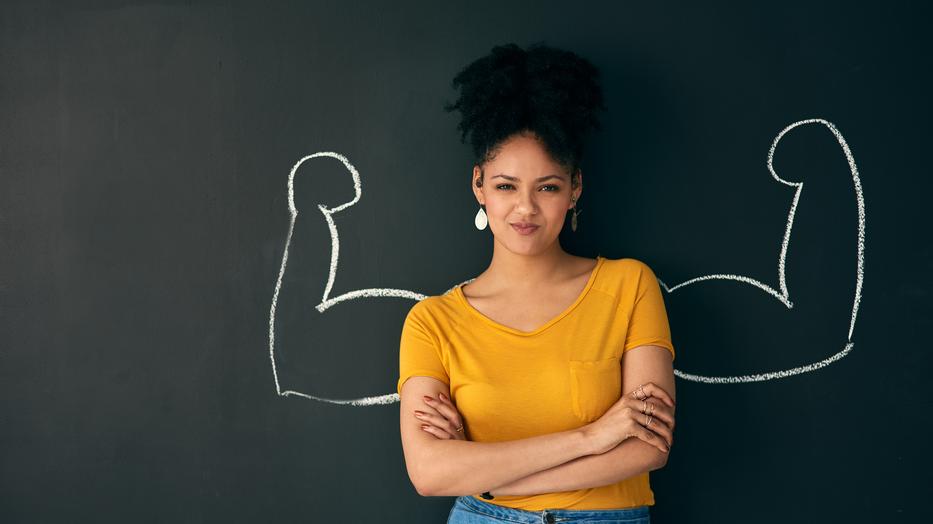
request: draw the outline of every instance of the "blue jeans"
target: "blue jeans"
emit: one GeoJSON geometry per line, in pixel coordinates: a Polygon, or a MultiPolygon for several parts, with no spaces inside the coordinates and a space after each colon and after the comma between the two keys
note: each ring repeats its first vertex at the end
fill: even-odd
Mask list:
{"type": "Polygon", "coordinates": [[[471,496],[457,496],[448,518],[447,524],[476,524],[501,523],[543,524],[561,522],[575,522],[597,524],[623,523],[628,524],[650,524],[649,506],[621,509],[580,510],[558,509],[548,509],[537,511],[530,511],[505,507],[479,500],[471,496]]]}

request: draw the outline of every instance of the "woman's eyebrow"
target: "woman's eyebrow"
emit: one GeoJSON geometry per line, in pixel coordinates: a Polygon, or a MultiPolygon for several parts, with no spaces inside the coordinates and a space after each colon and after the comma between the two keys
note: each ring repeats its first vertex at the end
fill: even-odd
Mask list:
{"type": "MultiPolygon", "coordinates": [[[[560,180],[564,180],[564,177],[558,175],[550,174],[552,175],[547,175],[536,179],[535,182],[540,182],[552,178],[556,178],[560,180]]],[[[509,176],[504,174],[499,174],[492,177],[492,178],[496,178],[500,177],[512,181],[519,181],[518,177],[509,176]]]]}

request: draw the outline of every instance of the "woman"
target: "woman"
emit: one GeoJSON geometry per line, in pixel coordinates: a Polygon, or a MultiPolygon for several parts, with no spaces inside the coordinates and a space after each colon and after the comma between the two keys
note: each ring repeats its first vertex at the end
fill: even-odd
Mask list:
{"type": "Polygon", "coordinates": [[[653,271],[638,259],[581,258],[564,252],[557,238],[570,211],[572,230],[577,230],[577,203],[582,192],[582,137],[590,127],[599,127],[594,113],[604,107],[595,67],[575,54],[536,44],[525,50],[513,44],[493,48],[490,54],[468,65],[453,80],[461,90],[459,100],[445,109],[461,111],[462,140],[469,133],[476,158],[470,186],[480,206],[475,227],[492,229],[493,259],[483,274],[441,295],[428,297],[412,306],[405,320],[400,341],[400,430],[408,473],[419,495],[457,497],[447,523],[500,522],[649,522],[649,506],[655,504],[647,473],[664,466],[672,444],[674,424],[674,351],[661,291],[653,271]]]}

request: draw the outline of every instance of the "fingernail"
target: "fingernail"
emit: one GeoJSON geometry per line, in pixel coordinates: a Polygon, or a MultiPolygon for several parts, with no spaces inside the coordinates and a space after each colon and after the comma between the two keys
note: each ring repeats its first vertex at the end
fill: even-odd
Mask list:
{"type": "Polygon", "coordinates": [[[419,411],[415,411],[415,416],[419,418],[423,417],[424,415],[424,413],[419,411]]]}
{"type": "Polygon", "coordinates": [[[442,393],[439,393],[439,397],[443,400],[446,401],[448,400],[446,396],[442,393]]]}
{"type": "Polygon", "coordinates": [[[425,394],[424,399],[427,402],[431,402],[435,400],[431,397],[426,395],[425,394]]]}
{"type": "Polygon", "coordinates": [[[426,430],[430,427],[427,425],[421,425],[421,429],[426,430]]]}

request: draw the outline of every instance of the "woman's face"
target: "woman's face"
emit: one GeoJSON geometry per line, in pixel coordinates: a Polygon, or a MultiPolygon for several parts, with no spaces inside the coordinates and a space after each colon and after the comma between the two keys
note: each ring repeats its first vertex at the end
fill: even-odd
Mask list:
{"type": "Polygon", "coordinates": [[[473,179],[473,190],[479,202],[484,204],[490,227],[497,241],[513,252],[527,254],[538,253],[547,250],[557,238],[564,224],[568,210],[573,207],[571,195],[578,199],[582,189],[582,174],[578,174],[579,185],[572,190],[570,173],[551,158],[538,140],[530,136],[517,135],[505,142],[494,159],[485,164],[482,186],[477,188],[476,183],[481,174],[479,166],[474,166],[473,179]],[[536,227],[524,233],[515,227],[520,224],[532,224],[536,227]]]}

